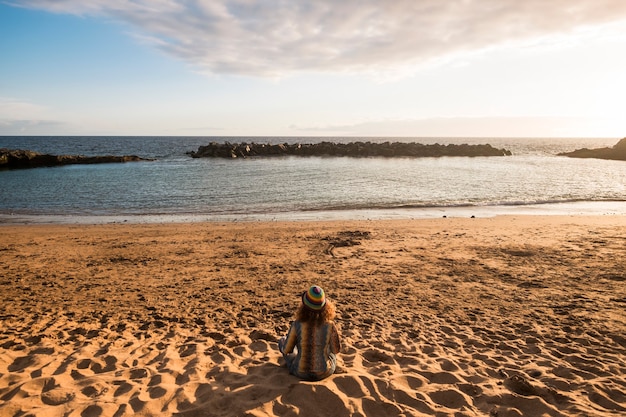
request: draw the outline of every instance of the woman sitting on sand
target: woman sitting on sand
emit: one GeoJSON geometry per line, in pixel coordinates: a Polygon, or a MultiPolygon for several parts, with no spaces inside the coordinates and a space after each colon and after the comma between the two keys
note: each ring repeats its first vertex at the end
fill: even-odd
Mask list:
{"type": "Polygon", "coordinates": [[[318,286],[312,286],[302,295],[302,303],[299,308],[296,319],[292,324],[286,336],[281,338],[278,343],[279,349],[285,359],[287,367],[292,374],[306,380],[321,380],[333,374],[336,367],[336,355],[341,349],[338,331],[333,321],[335,316],[335,307],[325,296],[323,289],[318,286]]]}

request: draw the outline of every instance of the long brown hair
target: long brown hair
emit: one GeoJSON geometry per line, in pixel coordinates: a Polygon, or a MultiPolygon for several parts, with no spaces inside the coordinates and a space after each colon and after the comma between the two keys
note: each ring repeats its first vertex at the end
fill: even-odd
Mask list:
{"type": "Polygon", "coordinates": [[[312,310],[306,306],[302,303],[299,308],[296,314],[296,320],[303,322],[314,322],[318,324],[328,323],[333,321],[336,315],[335,305],[329,300],[327,298],[324,308],[320,311],[316,311],[312,310]]]}

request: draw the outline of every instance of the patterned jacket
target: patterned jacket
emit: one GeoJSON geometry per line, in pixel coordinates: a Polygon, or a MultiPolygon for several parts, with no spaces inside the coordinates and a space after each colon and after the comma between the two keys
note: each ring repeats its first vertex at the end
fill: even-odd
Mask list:
{"type": "Polygon", "coordinates": [[[337,329],[333,322],[319,324],[314,322],[301,322],[296,320],[292,323],[286,338],[284,349],[284,353],[290,353],[295,351],[296,357],[292,364],[290,371],[296,375],[309,379],[321,379],[333,373],[335,369],[336,361],[335,355],[341,350],[341,346],[337,329]]]}

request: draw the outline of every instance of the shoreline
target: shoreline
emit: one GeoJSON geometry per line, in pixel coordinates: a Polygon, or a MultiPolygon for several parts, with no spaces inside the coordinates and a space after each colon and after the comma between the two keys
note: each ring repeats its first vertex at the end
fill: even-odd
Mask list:
{"type": "Polygon", "coordinates": [[[0,294],[0,415],[52,415],[277,416],[281,415],[388,416],[526,416],[559,415],[612,417],[626,412],[626,285],[626,216],[561,216],[551,215],[380,220],[107,224],[11,224],[0,227],[0,294]],[[320,382],[303,382],[287,373],[275,343],[287,330],[303,289],[312,284],[321,285],[336,304],[343,347],[337,373],[320,382]]]}
{"type": "Polygon", "coordinates": [[[445,218],[487,218],[501,216],[531,215],[536,216],[626,216],[626,201],[608,201],[596,202],[584,201],[576,202],[518,205],[470,206],[414,208],[339,210],[304,211],[272,213],[208,214],[173,214],[97,215],[11,214],[0,214],[0,226],[12,224],[112,224],[117,223],[134,224],[229,222],[264,222],[287,221],[292,222],[370,220],[411,220],[445,218]]]}

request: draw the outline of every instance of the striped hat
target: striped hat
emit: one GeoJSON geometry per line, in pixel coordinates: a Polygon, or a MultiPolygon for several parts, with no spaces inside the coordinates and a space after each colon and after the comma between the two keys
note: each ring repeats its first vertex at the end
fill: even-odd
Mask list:
{"type": "Polygon", "coordinates": [[[326,302],[325,294],[323,289],[321,287],[314,285],[309,288],[309,290],[304,293],[302,299],[304,305],[310,309],[314,311],[320,311],[324,309],[326,302]]]}

